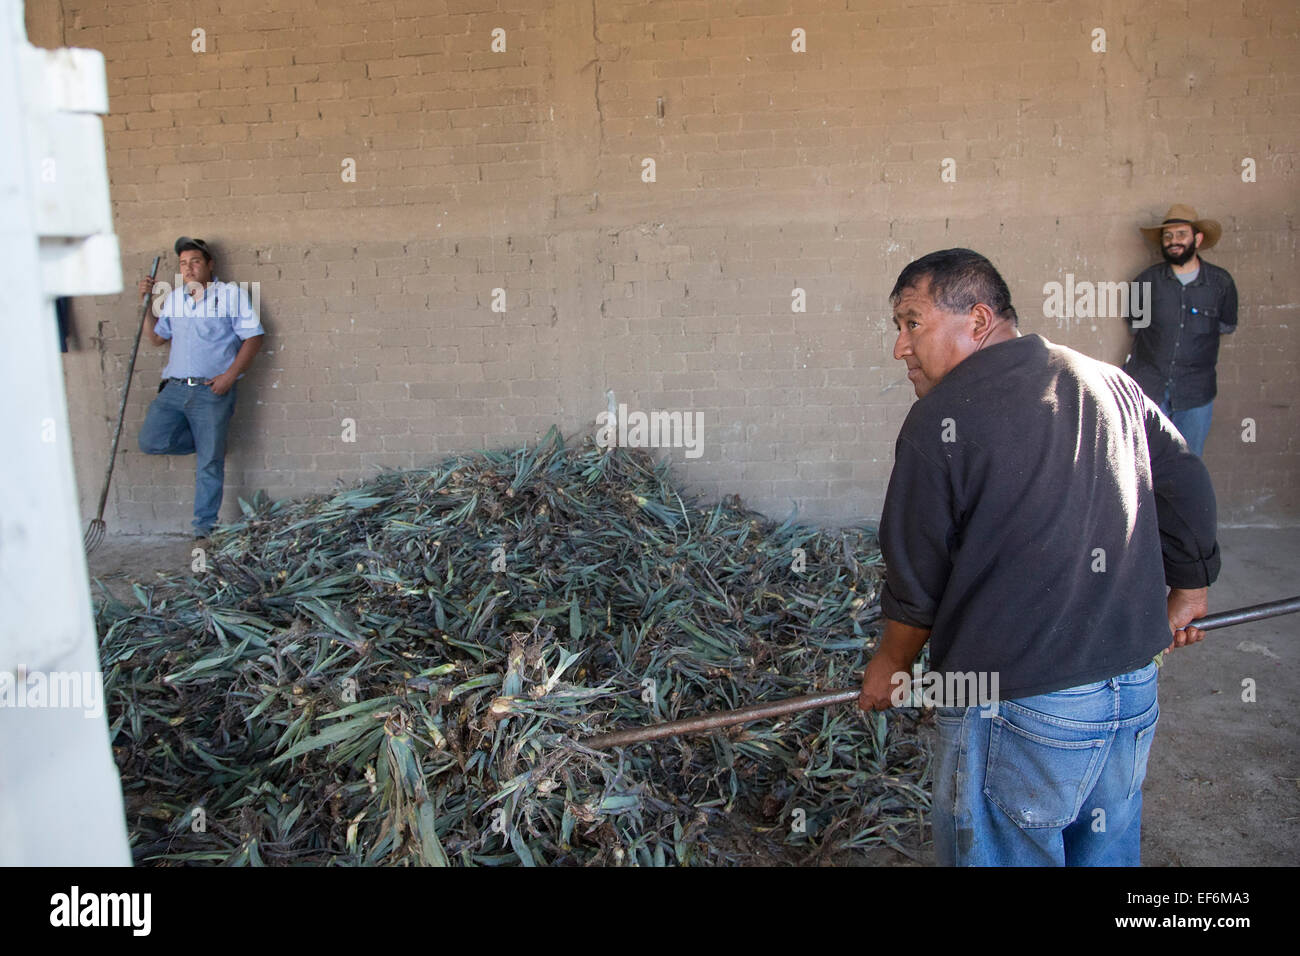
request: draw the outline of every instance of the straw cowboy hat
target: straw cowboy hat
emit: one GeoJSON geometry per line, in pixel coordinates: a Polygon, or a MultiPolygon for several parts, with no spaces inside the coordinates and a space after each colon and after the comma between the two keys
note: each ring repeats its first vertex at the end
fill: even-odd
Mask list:
{"type": "Polygon", "coordinates": [[[1195,208],[1182,204],[1172,206],[1161,224],[1148,227],[1140,227],[1142,233],[1150,240],[1159,246],[1164,226],[1177,223],[1186,223],[1191,225],[1196,232],[1203,233],[1204,238],[1199,248],[1203,251],[1213,247],[1221,237],[1222,227],[1217,221],[1206,219],[1198,219],[1195,208]]]}

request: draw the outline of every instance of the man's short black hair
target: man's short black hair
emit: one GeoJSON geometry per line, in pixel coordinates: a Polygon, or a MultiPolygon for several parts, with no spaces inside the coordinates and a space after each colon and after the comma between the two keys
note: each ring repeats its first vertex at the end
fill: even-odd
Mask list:
{"type": "Polygon", "coordinates": [[[1018,326],[1018,316],[1012,305],[1008,286],[991,262],[981,254],[967,248],[953,248],[930,253],[910,263],[900,274],[890,295],[890,302],[896,306],[904,290],[916,286],[928,277],[930,296],[937,305],[950,312],[965,313],[980,303],[987,305],[997,317],[1007,319],[1018,326]]]}
{"type": "Polygon", "coordinates": [[[177,255],[188,250],[195,250],[200,252],[204,257],[207,262],[212,262],[214,257],[207,243],[204,240],[183,236],[177,239],[174,245],[174,249],[177,255]]]}

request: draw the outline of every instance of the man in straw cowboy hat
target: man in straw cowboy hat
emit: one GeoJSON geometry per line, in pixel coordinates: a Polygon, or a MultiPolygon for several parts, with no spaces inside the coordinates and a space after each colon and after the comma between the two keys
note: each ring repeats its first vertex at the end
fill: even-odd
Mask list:
{"type": "Polygon", "coordinates": [[[1135,335],[1132,351],[1123,367],[1172,421],[1194,453],[1201,455],[1210,426],[1213,401],[1216,395],[1216,368],[1220,335],[1233,333],[1237,323],[1237,291],[1230,273],[1201,259],[1199,253],[1216,245],[1222,231],[1219,222],[1199,218],[1195,209],[1179,203],[1170,208],[1161,225],[1141,228],[1142,233],[1160,246],[1164,261],[1141,272],[1134,281],[1149,283],[1149,307],[1145,317],[1127,319],[1135,335]]]}

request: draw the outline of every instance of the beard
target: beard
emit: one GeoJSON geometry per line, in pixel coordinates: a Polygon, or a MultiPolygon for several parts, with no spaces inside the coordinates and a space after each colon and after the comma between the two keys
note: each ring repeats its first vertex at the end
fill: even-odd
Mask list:
{"type": "Polygon", "coordinates": [[[1162,246],[1162,256],[1169,264],[1182,266],[1187,263],[1197,252],[1194,240],[1183,248],[1182,252],[1177,255],[1171,254],[1169,246],[1162,246]]]}

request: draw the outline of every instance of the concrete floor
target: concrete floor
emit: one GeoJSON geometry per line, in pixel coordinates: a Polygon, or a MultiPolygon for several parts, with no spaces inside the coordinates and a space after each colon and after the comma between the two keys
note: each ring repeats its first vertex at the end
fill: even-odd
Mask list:
{"type": "MultiPolygon", "coordinates": [[[[1297,755],[1297,712],[1300,695],[1300,614],[1212,631],[1201,644],[1166,655],[1159,690],[1161,712],[1144,789],[1144,863],[1159,866],[1254,865],[1295,865],[1300,862],[1300,765],[1297,755]],[[1243,702],[1245,679],[1255,682],[1255,702],[1243,702]]],[[[1300,594],[1300,528],[1230,528],[1219,531],[1223,563],[1220,579],[1210,591],[1211,613],[1300,594]]]]}
{"type": "MultiPolygon", "coordinates": [[[[1202,644],[1167,655],[1160,682],[1161,717],[1152,750],[1145,789],[1143,860],[1148,866],[1295,865],[1300,862],[1300,762],[1297,758],[1297,715],[1300,699],[1300,614],[1213,631],[1202,644]],[[1255,701],[1243,702],[1243,680],[1255,682],[1255,701]]],[[[1223,572],[1210,594],[1211,613],[1300,594],[1300,527],[1282,528],[1222,528],[1223,572]]],[[[90,571],[118,594],[130,595],[130,580],[150,581],[156,572],[188,569],[194,544],[188,536],[117,536],[108,538],[90,558],[90,571]]]]}

